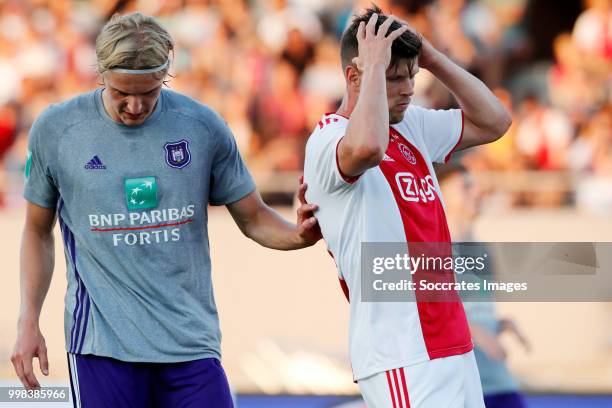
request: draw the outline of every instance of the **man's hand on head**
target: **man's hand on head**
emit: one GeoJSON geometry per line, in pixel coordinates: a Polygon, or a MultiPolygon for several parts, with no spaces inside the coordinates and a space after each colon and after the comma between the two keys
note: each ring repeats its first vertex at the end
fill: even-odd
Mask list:
{"type": "Polygon", "coordinates": [[[439,56],[439,51],[422,35],[409,23],[406,21],[394,16],[390,16],[395,18],[396,21],[406,27],[411,32],[417,36],[421,39],[421,51],[418,58],[419,67],[429,70],[431,66],[435,63],[435,59],[439,56]]]}
{"type": "Polygon", "coordinates": [[[363,72],[368,69],[380,65],[385,71],[390,64],[392,55],[391,46],[394,40],[407,30],[408,26],[403,26],[389,33],[388,32],[391,25],[396,19],[392,16],[388,17],[380,26],[376,32],[375,27],[378,20],[378,14],[374,13],[370,18],[367,24],[364,21],[359,24],[357,33],[358,49],[358,57],[354,57],[353,62],[359,71],[363,72]]]}

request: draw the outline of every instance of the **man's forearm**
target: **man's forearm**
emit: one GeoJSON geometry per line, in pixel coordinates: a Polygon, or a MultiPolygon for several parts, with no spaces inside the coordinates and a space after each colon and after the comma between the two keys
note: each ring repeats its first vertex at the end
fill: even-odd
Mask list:
{"type": "Polygon", "coordinates": [[[297,226],[287,221],[276,211],[267,206],[263,206],[249,223],[245,223],[243,232],[245,235],[261,245],[271,249],[286,250],[300,249],[306,246],[300,238],[298,234],[297,226]]]}
{"type": "Polygon", "coordinates": [[[367,149],[385,151],[388,143],[388,135],[389,117],[388,104],[386,90],[386,78],[384,65],[367,67],[364,71],[361,79],[359,97],[354,109],[351,115],[347,129],[345,142],[356,150],[364,147],[367,149]]]}
{"type": "Polygon", "coordinates": [[[54,265],[54,239],[52,231],[43,235],[27,228],[23,232],[21,247],[20,258],[20,278],[21,300],[19,324],[38,323],[39,318],[43,303],[49,288],[52,276],[54,265]]]}
{"type": "Polygon", "coordinates": [[[464,114],[477,126],[484,129],[492,129],[501,128],[505,131],[504,126],[509,119],[507,111],[498,99],[483,82],[456,64],[442,53],[436,50],[432,50],[426,67],[435,77],[441,81],[456,98],[464,114]]]}

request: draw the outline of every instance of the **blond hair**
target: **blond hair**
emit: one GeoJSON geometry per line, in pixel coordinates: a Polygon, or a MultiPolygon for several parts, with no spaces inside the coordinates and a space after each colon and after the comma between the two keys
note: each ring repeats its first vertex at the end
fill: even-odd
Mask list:
{"type": "MultiPolygon", "coordinates": [[[[170,52],[174,50],[174,43],[169,33],[152,17],[136,12],[125,15],[115,14],[104,26],[96,41],[97,70],[100,74],[115,68],[132,69],[143,69],[156,67],[162,65],[168,61],[170,52]]],[[[162,73],[167,74],[167,68],[162,73]]]]}

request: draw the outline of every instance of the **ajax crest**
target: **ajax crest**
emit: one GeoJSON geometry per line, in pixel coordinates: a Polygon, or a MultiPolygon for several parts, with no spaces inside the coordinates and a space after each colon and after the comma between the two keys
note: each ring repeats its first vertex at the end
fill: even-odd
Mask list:
{"type": "Polygon", "coordinates": [[[179,141],[165,144],[166,161],[169,166],[180,169],[183,168],[189,164],[191,160],[191,157],[187,141],[183,139],[179,141]]]}
{"type": "Polygon", "coordinates": [[[398,148],[407,161],[411,164],[414,165],[416,164],[416,158],[415,156],[409,148],[405,145],[401,143],[398,143],[398,148]]]}

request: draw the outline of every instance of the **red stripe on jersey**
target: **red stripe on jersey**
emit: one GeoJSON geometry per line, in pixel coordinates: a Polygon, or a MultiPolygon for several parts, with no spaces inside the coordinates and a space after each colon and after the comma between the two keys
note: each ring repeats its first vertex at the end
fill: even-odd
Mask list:
{"type": "Polygon", "coordinates": [[[329,125],[331,122],[336,123],[340,120],[337,116],[345,117],[341,115],[338,115],[334,113],[326,113],[322,119],[322,120],[318,122],[318,125],[321,130],[325,125],[329,125]],[[334,118],[329,116],[334,115],[334,118]]]}
{"type": "Polygon", "coordinates": [[[392,382],[391,380],[389,371],[386,371],[386,375],[389,388],[391,396],[391,399],[393,404],[393,408],[396,408],[395,397],[392,382]]]}
{"type": "MultiPolygon", "coordinates": [[[[339,277],[339,282],[342,290],[348,302],[350,303],[349,290],[345,280],[343,278],[339,277]]],[[[336,268],[338,268],[335,258],[332,252],[328,249],[327,251],[334,261],[335,265],[336,263],[336,268]]]]}
{"type": "Polygon", "coordinates": [[[457,142],[453,148],[447,155],[444,160],[445,164],[446,163],[450,160],[452,154],[457,148],[461,142],[463,138],[465,125],[465,120],[463,111],[461,111],[462,125],[460,136],[457,142]]]}
{"type": "Polygon", "coordinates": [[[397,375],[396,370],[393,370],[393,377],[395,385],[395,388],[398,395],[398,398],[399,408],[403,408],[403,406],[400,388],[399,387],[398,379],[397,375]]]}
{"type": "Polygon", "coordinates": [[[409,397],[408,391],[407,389],[407,385],[405,377],[404,368],[401,368],[400,370],[401,380],[403,388],[406,406],[406,408],[410,408],[409,397]]]}
{"type": "MultiPolygon", "coordinates": [[[[392,191],[401,216],[407,243],[448,243],[448,248],[442,247],[450,255],[450,235],[444,211],[427,164],[419,150],[394,129],[390,128],[391,135],[396,134],[390,141],[386,153],[394,161],[382,161],[379,166],[392,191]]],[[[430,359],[462,354],[473,349],[471,338],[464,310],[457,294],[451,292],[450,302],[431,301],[431,293],[419,290],[418,280],[424,279],[421,271],[417,271],[412,277],[417,285],[416,296],[418,313],[425,345],[430,359]]],[[[434,272],[436,281],[453,282],[454,278],[452,269],[434,272]]],[[[424,272],[429,280],[432,276],[432,272],[424,272]]],[[[434,256],[440,256],[438,244],[438,251],[434,256]]]]}
{"type": "Polygon", "coordinates": [[[339,114],[336,112],[327,112],[323,115],[325,116],[329,116],[334,115],[342,117],[346,119],[350,119],[350,118],[344,115],[339,114]]]}
{"type": "Polygon", "coordinates": [[[130,227],[108,228],[91,228],[90,231],[95,232],[101,232],[124,231],[131,231],[152,229],[177,226],[193,222],[193,219],[189,219],[174,223],[168,223],[153,225],[147,225],[139,227],[130,227]]]}
{"type": "Polygon", "coordinates": [[[350,303],[349,290],[345,280],[340,278],[339,279],[341,288],[348,302],[350,303]]]}

